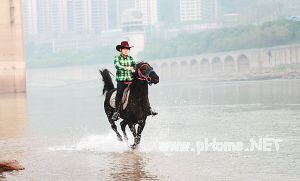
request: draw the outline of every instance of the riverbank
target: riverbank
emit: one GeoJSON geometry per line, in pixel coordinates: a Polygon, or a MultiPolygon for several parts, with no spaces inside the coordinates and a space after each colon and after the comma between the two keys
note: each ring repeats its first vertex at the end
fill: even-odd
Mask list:
{"type": "Polygon", "coordinates": [[[259,80],[263,80],[282,79],[300,79],[300,71],[293,71],[289,72],[271,72],[253,73],[243,74],[239,75],[229,76],[225,76],[219,79],[219,80],[228,81],[246,81],[259,80]]]}
{"type": "Polygon", "coordinates": [[[223,72],[212,74],[203,75],[198,78],[200,81],[251,81],[266,80],[283,79],[287,80],[292,79],[300,79],[300,64],[291,64],[287,65],[281,65],[274,68],[268,69],[261,71],[251,71],[240,73],[223,73],[223,72]]]}

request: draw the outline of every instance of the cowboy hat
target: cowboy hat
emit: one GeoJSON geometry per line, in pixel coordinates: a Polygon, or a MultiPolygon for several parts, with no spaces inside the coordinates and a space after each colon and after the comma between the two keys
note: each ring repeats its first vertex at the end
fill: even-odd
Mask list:
{"type": "Polygon", "coordinates": [[[128,42],[126,41],[122,41],[121,44],[116,46],[116,50],[120,52],[122,48],[127,48],[129,49],[135,46],[129,46],[128,42]]]}

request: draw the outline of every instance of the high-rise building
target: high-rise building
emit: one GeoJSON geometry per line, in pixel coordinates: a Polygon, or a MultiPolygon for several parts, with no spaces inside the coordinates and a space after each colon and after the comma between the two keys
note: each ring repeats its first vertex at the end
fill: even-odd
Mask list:
{"type": "Polygon", "coordinates": [[[200,21],[202,17],[201,10],[201,0],[180,0],[180,20],[184,22],[185,21],[200,21]]]}
{"type": "Polygon", "coordinates": [[[184,22],[185,21],[198,21],[204,23],[216,23],[218,19],[218,7],[217,0],[180,0],[180,20],[184,22]]]}
{"type": "Polygon", "coordinates": [[[108,1],[110,0],[92,0],[91,3],[91,9],[92,25],[93,31],[96,33],[101,33],[101,31],[109,29],[108,28],[108,1]]]}
{"type": "Polygon", "coordinates": [[[36,3],[36,7],[32,7],[32,8],[36,8],[37,16],[37,26],[38,34],[42,36],[49,37],[55,37],[60,34],[65,33],[67,33],[67,4],[66,0],[37,0],[36,3]]]}
{"type": "Polygon", "coordinates": [[[24,0],[24,11],[25,33],[26,37],[28,38],[34,35],[38,35],[45,38],[56,38],[67,33],[99,33],[104,30],[108,29],[108,0],[86,0],[82,1],[76,0],[24,0]]]}
{"type": "Polygon", "coordinates": [[[139,10],[143,13],[143,23],[146,25],[153,25],[157,23],[158,17],[158,7],[157,0],[135,0],[135,8],[139,10]]]}
{"type": "Polygon", "coordinates": [[[121,24],[121,20],[126,10],[134,7],[135,5],[135,0],[108,0],[107,2],[108,22],[108,29],[116,29],[120,28],[121,24]]]}
{"type": "Polygon", "coordinates": [[[67,7],[68,30],[69,32],[78,33],[99,33],[104,30],[108,29],[108,0],[87,0],[83,1],[75,0],[68,0],[67,7]]]}
{"type": "Polygon", "coordinates": [[[125,16],[121,19],[121,23],[123,38],[124,40],[128,40],[134,47],[131,51],[131,55],[134,57],[137,57],[139,53],[143,51],[144,50],[145,38],[145,33],[144,28],[143,17],[142,12],[136,9],[132,8],[133,9],[129,9],[125,10],[123,14],[125,16]]]}
{"type": "Polygon", "coordinates": [[[119,0],[108,0],[107,3],[108,11],[107,9],[108,23],[108,29],[117,29],[119,26],[119,19],[118,15],[119,9],[119,0]]]}
{"type": "Polygon", "coordinates": [[[28,0],[24,1],[24,9],[23,7],[24,13],[24,18],[23,16],[24,22],[24,28],[25,38],[27,38],[29,39],[34,36],[37,35],[38,31],[37,24],[37,7],[36,9],[37,4],[36,0],[28,0]]]}
{"type": "Polygon", "coordinates": [[[157,1],[158,5],[158,20],[160,23],[171,24],[175,24],[180,22],[180,0],[159,0],[157,1]]]}
{"type": "Polygon", "coordinates": [[[118,10],[117,14],[118,13],[117,15],[119,20],[119,23],[118,21],[119,25],[122,24],[122,18],[126,18],[124,16],[126,15],[125,11],[128,11],[126,10],[131,9],[135,7],[135,0],[117,0],[118,2],[118,10]]]}
{"type": "Polygon", "coordinates": [[[218,21],[218,5],[217,0],[202,0],[201,3],[201,10],[202,18],[202,22],[207,23],[217,23],[218,21]]]}
{"type": "Polygon", "coordinates": [[[69,32],[76,33],[81,33],[92,32],[92,27],[91,4],[91,0],[82,1],[74,0],[68,0],[68,8],[67,12],[68,16],[68,28],[69,32]]]}

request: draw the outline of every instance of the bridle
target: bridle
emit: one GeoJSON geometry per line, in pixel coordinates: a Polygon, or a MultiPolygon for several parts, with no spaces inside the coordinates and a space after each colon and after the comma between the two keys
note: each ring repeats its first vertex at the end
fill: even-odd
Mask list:
{"type": "Polygon", "coordinates": [[[150,86],[152,84],[151,79],[151,77],[149,75],[153,72],[154,72],[153,68],[149,66],[149,65],[145,63],[146,64],[144,64],[139,68],[138,68],[137,72],[138,70],[138,77],[139,75],[138,79],[143,81],[147,81],[147,82],[150,86]],[[149,73],[148,71],[147,75],[143,75],[141,71],[141,68],[144,66],[147,65],[150,67],[149,73]]]}

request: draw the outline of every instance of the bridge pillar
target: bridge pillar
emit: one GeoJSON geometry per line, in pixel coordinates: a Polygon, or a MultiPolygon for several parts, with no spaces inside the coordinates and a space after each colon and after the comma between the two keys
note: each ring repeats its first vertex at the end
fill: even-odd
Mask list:
{"type": "Polygon", "coordinates": [[[278,64],[278,51],[275,49],[273,49],[272,52],[272,58],[276,67],[278,64]]]}
{"type": "Polygon", "coordinates": [[[225,62],[224,57],[221,61],[222,65],[222,72],[225,73],[225,62]]]}
{"type": "Polygon", "coordinates": [[[245,55],[249,62],[249,70],[252,70],[259,71],[264,67],[269,67],[271,59],[270,59],[266,56],[266,52],[262,50],[260,50],[256,52],[253,52],[246,54],[245,55]]]}
{"type": "Polygon", "coordinates": [[[296,55],[297,59],[296,60],[297,63],[300,63],[300,47],[299,45],[296,49],[296,53],[297,51],[296,55]]]}
{"type": "Polygon", "coordinates": [[[291,50],[291,63],[294,63],[292,64],[296,63],[296,59],[297,51],[296,47],[292,47],[291,50]]]}
{"type": "Polygon", "coordinates": [[[237,70],[239,69],[238,66],[238,57],[236,57],[235,61],[234,59],[235,69],[235,73],[236,73],[240,72],[237,70]]]}
{"type": "Polygon", "coordinates": [[[0,66],[0,93],[4,93],[25,92],[26,88],[25,77],[26,77],[24,57],[23,39],[22,10],[22,0],[3,0],[0,4],[0,66]]]}
{"type": "Polygon", "coordinates": [[[283,63],[283,54],[281,49],[277,49],[277,51],[278,57],[277,55],[278,59],[278,65],[284,64],[283,63]]]}
{"type": "Polygon", "coordinates": [[[291,48],[286,48],[286,58],[287,64],[291,64],[291,48]]]}
{"type": "Polygon", "coordinates": [[[284,63],[285,65],[288,64],[288,50],[287,52],[286,48],[283,49],[284,53],[284,63]]]}

